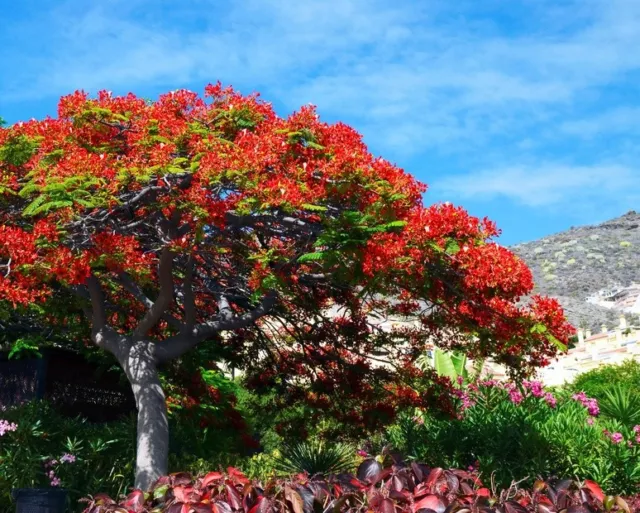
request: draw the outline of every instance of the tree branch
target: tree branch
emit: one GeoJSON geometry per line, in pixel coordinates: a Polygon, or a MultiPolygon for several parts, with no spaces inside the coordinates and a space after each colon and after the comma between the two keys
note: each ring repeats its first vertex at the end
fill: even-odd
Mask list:
{"type": "MultiPolygon", "coordinates": [[[[118,281],[122,286],[128,292],[148,309],[152,307],[154,303],[144,292],[140,286],[126,273],[119,273],[118,281]]],[[[162,319],[166,320],[170,326],[177,329],[181,329],[183,325],[179,319],[167,312],[163,315],[162,319]]]]}
{"type": "Polygon", "coordinates": [[[173,276],[173,255],[168,246],[165,246],[161,253],[158,271],[160,290],[157,300],[151,306],[134,331],[133,335],[134,339],[139,339],[144,337],[163,317],[173,301],[174,297],[173,276]]]}
{"type": "MultiPolygon", "coordinates": [[[[106,316],[106,303],[100,282],[95,275],[91,275],[87,281],[87,285],[92,307],[91,311],[92,325],[92,339],[97,346],[112,353],[116,358],[121,359],[120,353],[122,349],[116,332],[107,325],[106,316]]],[[[85,314],[90,313],[85,310],[85,314]]]]}
{"type": "Polygon", "coordinates": [[[218,333],[225,331],[242,329],[250,325],[260,318],[268,314],[278,301],[276,292],[270,292],[265,296],[260,304],[252,310],[241,315],[234,316],[229,314],[230,308],[226,300],[221,300],[220,313],[215,320],[202,323],[195,326],[188,333],[175,336],[167,339],[154,345],[154,355],[158,363],[169,361],[182,355],[202,341],[218,333]]]}
{"type": "Polygon", "coordinates": [[[193,288],[194,263],[194,259],[193,255],[189,255],[186,265],[183,294],[184,307],[185,313],[185,323],[183,327],[184,332],[188,332],[188,330],[192,329],[195,324],[196,319],[195,296],[193,288]]]}
{"type": "Polygon", "coordinates": [[[93,274],[87,279],[87,285],[92,308],[92,329],[93,335],[106,327],[106,308],[105,301],[101,286],[98,279],[93,274]]]}

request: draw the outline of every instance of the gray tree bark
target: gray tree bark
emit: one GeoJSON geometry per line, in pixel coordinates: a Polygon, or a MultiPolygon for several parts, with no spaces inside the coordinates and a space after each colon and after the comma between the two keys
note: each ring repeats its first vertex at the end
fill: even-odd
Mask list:
{"type": "Polygon", "coordinates": [[[145,491],[149,490],[155,481],[160,477],[167,474],[169,449],[169,432],[167,411],[165,397],[161,384],[155,360],[152,354],[152,343],[145,341],[139,341],[131,345],[123,365],[128,380],[131,384],[138,411],[137,418],[137,435],[135,487],[145,491]]]}
{"type": "Polygon", "coordinates": [[[192,275],[188,269],[185,281],[185,323],[181,325],[179,321],[170,316],[167,311],[173,300],[172,259],[170,251],[165,248],[161,253],[159,269],[161,290],[157,300],[153,303],[134,282],[124,277],[123,285],[147,307],[147,312],[131,336],[122,336],[107,324],[105,300],[99,280],[92,275],[86,283],[92,307],[86,314],[92,319],[92,339],[97,346],[113,354],[123,369],[132,388],[138,411],[137,424],[137,446],[135,487],[147,492],[159,477],[168,474],[169,432],[166,402],[158,371],[158,365],[179,357],[203,340],[219,332],[246,327],[268,313],[277,301],[275,292],[267,294],[261,303],[252,310],[239,315],[234,315],[226,298],[220,297],[219,316],[207,322],[195,324],[195,307],[190,286],[192,275]],[[179,325],[179,334],[159,342],[147,339],[148,333],[163,316],[179,325]]]}

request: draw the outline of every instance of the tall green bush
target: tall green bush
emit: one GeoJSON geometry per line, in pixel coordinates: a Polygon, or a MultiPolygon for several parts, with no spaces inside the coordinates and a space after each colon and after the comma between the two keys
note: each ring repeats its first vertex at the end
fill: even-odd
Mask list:
{"type": "Polygon", "coordinates": [[[601,400],[605,397],[607,392],[613,387],[618,386],[622,388],[638,391],[640,391],[640,363],[633,360],[628,360],[619,365],[606,365],[582,374],[578,375],[572,384],[568,385],[569,389],[576,392],[583,391],[589,396],[601,400]]]}

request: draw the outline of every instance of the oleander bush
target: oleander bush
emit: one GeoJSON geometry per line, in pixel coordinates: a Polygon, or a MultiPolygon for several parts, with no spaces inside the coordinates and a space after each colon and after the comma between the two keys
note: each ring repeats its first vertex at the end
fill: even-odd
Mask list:
{"type": "MultiPolygon", "coordinates": [[[[59,414],[48,402],[32,402],[0,412],[0,512],[14,511],[10,489],[20,487],[61,487],[68,490],[73,511],[81,511],[83,506],[77,507],[78,500],[92,490],[117,496],[128,493],[133,486],[133,473],[135,462],[135,417],[130,417],[109,423],[93,424],[81,418],[72,418],[59,414]]],[[[216,413],[210,406],[203,410],[181,411],[181,415],[171,415],[170,420],[172,429],[170,470],[184,469],[196,473],[222,465],[243,463],[250,448],[242,447],[244,433],[233,433],[234,427],[227,418],[226,428],[223,422],[226,409],[216,413]],[[205,417],[211,425],[202,422],[205,417]]]]}
{"type": "Polygon", "coordinates": [[[383,441],[392,445],[413,460],[427,461],[434,465],[478,469],[485,476],[491,475],[498,485],[504,487],[514,480],[524,479],[530,485],[538,476],[574,476],[599,482],[607,493],[636,494],[640,483],[640,426],[631,424],[623,418],[616,418],[613,409],[606,415],[600,412],[599,403],[582,392],[573,394],[566,390],[559,390],[553,395],[536,382],[525,382],[520,389],[514,385],[486,381],[460,389],[459,414],[457,418],[445,419],[428,414],[405,414],[387,433],[383,441]]]}

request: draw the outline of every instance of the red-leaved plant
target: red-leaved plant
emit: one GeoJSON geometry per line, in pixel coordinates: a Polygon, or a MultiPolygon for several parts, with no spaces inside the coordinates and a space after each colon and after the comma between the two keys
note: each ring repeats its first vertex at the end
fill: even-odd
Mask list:
{"type": "Polygon", "coordinates": [[[531,490],[521,488],[515,483],[507,489],[499,491],[492,487],[485,487],[477,474],[465,470],[433,468],[417,463],[405,464],[398,461],[385,469],[376,459],[367,459],[359,467],[356,475],[342,474],[325,478],[300,474],[289,479],[269,481],[265,486],[251,481],[235,468],[229,468],[226,473],[212,472],[196,480],[184,472],[161,478],[149,493],[136,490],[119,503],[104,495],[98,495],[91,499],[85,513],[322,513],[514,513],[580,513],[632,511],[622,498],[607,496],[595,482],[570,480],[548,481],[536,481],[531,490]]]}

